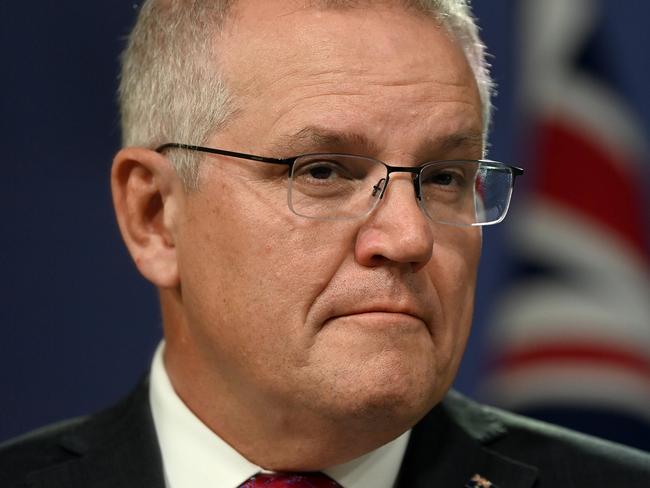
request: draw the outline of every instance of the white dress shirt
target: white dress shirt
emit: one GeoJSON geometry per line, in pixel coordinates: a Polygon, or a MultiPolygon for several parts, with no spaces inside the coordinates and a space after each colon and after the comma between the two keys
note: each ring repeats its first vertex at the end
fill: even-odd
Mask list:
{"type": "MultiPolygon", "coordinates": [[[[246,459],[199,420],[177,395],[173,388],[166,372],[163,360],[164,340],[158,347],[152,363],[149,394],[154,423],[161,451],[167,488],[235,488],[262,469],[246,459]]],[[[345,488],[393,488],[411,432],[408,431],[388,444],[349,462],[323,470],[327,474],[345,488]]]]}

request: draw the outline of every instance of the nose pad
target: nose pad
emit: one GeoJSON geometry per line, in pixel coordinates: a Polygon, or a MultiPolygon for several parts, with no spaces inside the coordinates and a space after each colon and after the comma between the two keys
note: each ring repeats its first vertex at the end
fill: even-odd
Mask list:
{"type": "Polygon", "coordinates": [[[379,200],[383,197],[386,186],[387,179],[385,178],[381,178],[376,185],[373,186],[372,195],[372,197],[377,197],[378,192],[379,194],[379,200]]]}
{"type": "MultiPolygon", "coordinates": [[[[381,178],[375,186],[374,184],[371,195],[373,197],[377,197],[378,192],[379,194],[378,199],[383,199],[386,189],[388,185],[388,178],[381,178]]],[[[413,185],[414,189],[415,197],[419,204],[421,204],[421,196],[419,180],[419,175],[415,174],[413,177],[413,185]]]]}
{"type": "MultiPolygon", "coordinates": [[[[383,199],[386,193],[390,181],[390,176],[380,179],[372,188],[371,197],[373,201],[372,205],[373,209],[377,207],[383,199]]],[[[413,173],[412,180],[415,200],[420,210],[426,218],[430,220],[428,213],[425,208],[420,194],[419,175],[413,173]]]]}
{"type": "Polygon", "coordinates": [[[419,205],[422,205],[421,191],[420,180],[420,175],[421,174],[417,173],[413,176],[413,184],[415,193],[416,201],[417,199],[419,205]]]}

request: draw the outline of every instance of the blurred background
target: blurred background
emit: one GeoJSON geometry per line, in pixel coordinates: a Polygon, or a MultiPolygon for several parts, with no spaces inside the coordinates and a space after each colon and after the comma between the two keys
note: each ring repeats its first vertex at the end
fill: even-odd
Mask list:
{"type": "MultiPolygon", "coordinates": [[[[519,181],[507,221],[485,231],[473,335],[455,387],[476,398],[650,451],[650,157],[648,147],[650,128],[650,31],[645,24],[650,15],[650,2],[627,0],[623,10],[617,0],[474,0],[474,10],[492,56],[493,74],[499,86],[489,157],[523,165],[527,175],[519,181]]],[[[131,2],[0,2],[0,136],[2,223],[0,258],[3,277],[0,296],[0,441],[49,422],[98,410],[126,394],[146,371],[161,331],[155,291],[137,274],[121,242],[112,212],[108,181],[111,158],[120,145],[116,97],[118,57],[138,8],[131,2]]]]}

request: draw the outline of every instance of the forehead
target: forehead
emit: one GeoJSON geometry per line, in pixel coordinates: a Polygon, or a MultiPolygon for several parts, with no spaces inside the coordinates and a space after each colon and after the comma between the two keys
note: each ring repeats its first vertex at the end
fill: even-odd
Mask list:
{"type": "Polygon", "coordinates": [[[451,133],[481,131],[480,101],[473,73],[460,46],[434,18],[414,9],[405,8],[400,3],[382,2],[343,8],[319,8],[302,1],[259,2],[243,0],[234,6],[231,19],[219,42],[219,55],[229,88],[245,112],[263,113],[276,128],[293,123],[298,131],[306,116],[313,119],[308,122],[328,126],[344,124],[343,131],[356,121],[365,124],[375,122],[383,127],[417,125],[425,131],[434,118],[437,129],[451,133]],[[441,127],[442,120],[447,128],[441,127]]]}
{"type": "Polygon", "coordinates": [[[403,7],[401,3],[379,2],[371,6],[360,3],[357,7],[337,8],[315,8],[308,2],[293,0],[276,0],[272,2],[241,0],[234,5],[221,42],[220,54],[229,70],[235,69],[239,75],[253,69],[259,82],[297,70],[314,74],[343,74],[356,73],[360,75],[383,71],[392,76],[395,70],[401,68],[406,78],[437,74],[441,81],[458,82],[463,70],[454,73],[426,72],[430,65],[427,61],[434,57],[441,66],[465,57],[460,48],[434,18],[415,9],[403,7]],[[388,61],[393,66],[385,66],[388,61]]]}

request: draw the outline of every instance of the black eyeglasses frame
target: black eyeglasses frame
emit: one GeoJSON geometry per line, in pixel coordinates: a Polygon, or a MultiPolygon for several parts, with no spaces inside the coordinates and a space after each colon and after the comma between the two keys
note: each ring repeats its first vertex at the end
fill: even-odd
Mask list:
{"type": "MultiPolygon", "coordinates": [[[[382,199],[391,173],[398,172],[410,173],[414,175],[413,180],[417,199],[421,200],[419,179],[422,172],[427,166],[438,163],[445,163],[465,161],[470,162],[484,163],[508,169],[512,172],[513,177],[512,182],[512,188],[514,188],[516,177],[524,174],[524,170],[520,167],[509,165],[496,161],[484,159],[474,160],[439,160],[429,161],[415,167],[393,166],[371,157],[350,154],[326,153],[321,154],[327,154],[358,157],[366,159],[370,159],[382,164],[387,170],[387,175],[386,180],[382,186],[379,198],[382,199]]],[[[168,149],[180,149],[219,155],[265,163],[287,165],[291,171],[296,160],[303,157],[316,155],[322,153],[315,153],[303,154],[287,158],[275,158],[249,154],[214,148],[180,143],[166,143],[157,147],[155,151],[161,153],[168,149]]]]}

